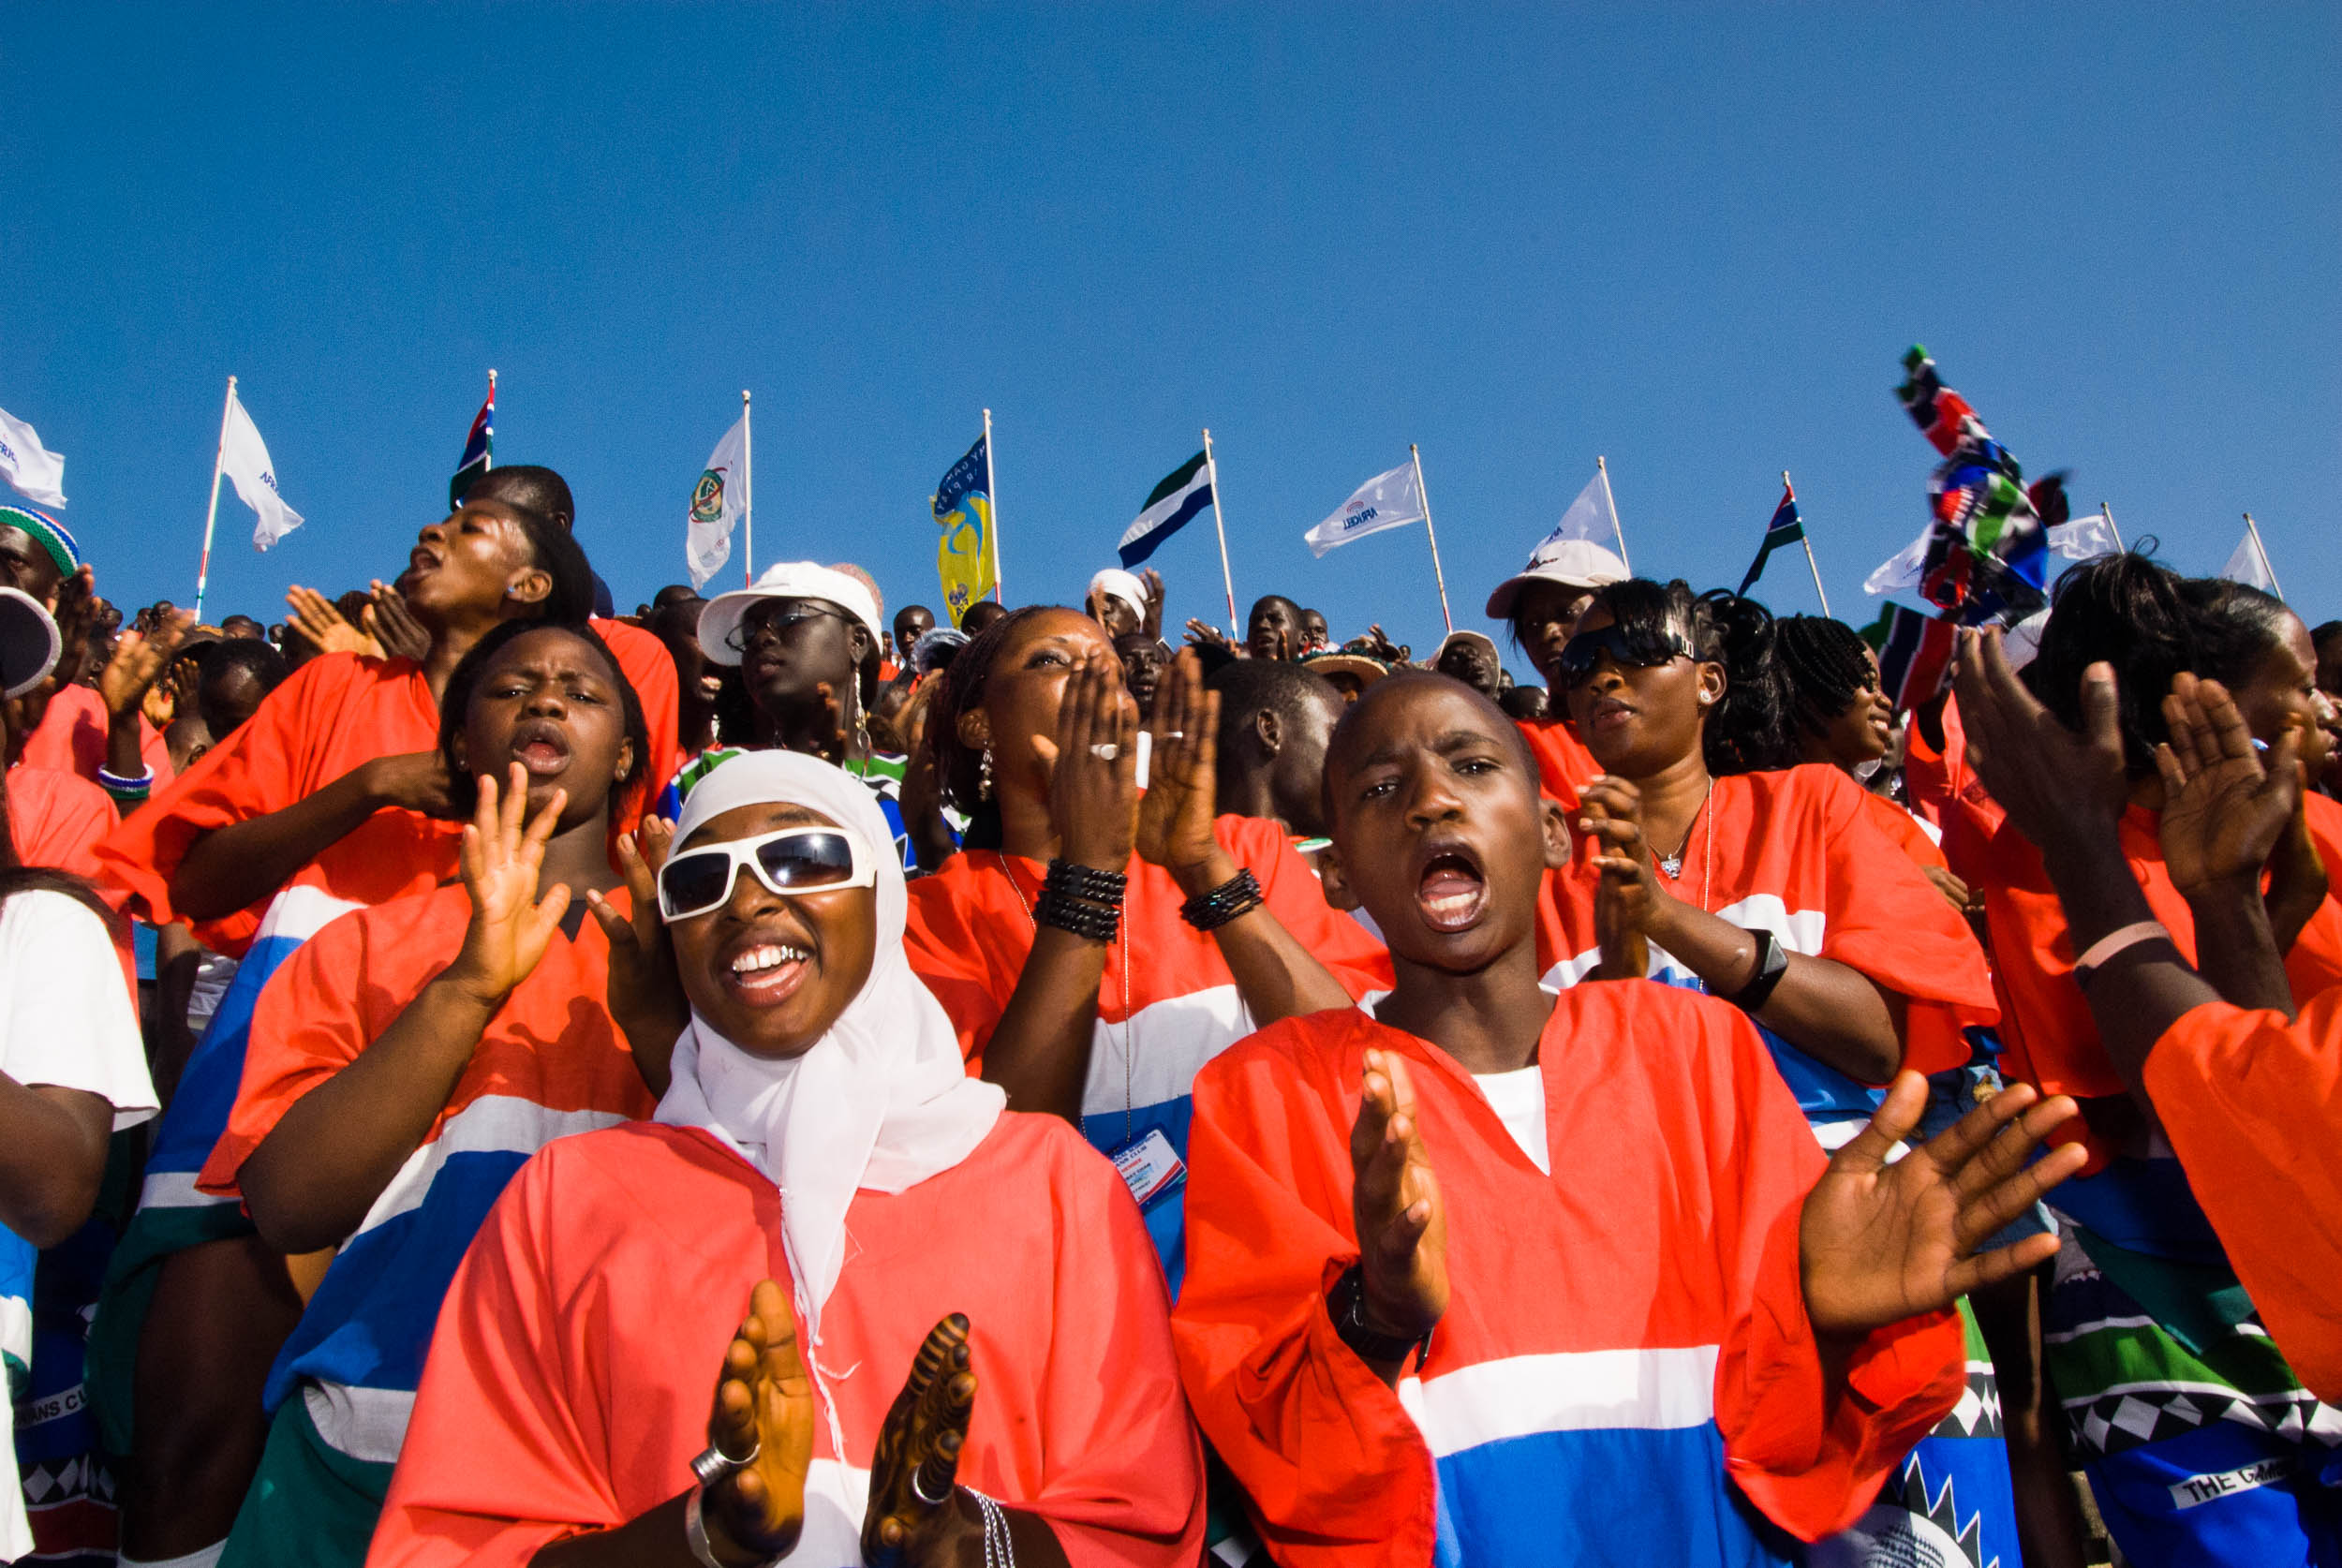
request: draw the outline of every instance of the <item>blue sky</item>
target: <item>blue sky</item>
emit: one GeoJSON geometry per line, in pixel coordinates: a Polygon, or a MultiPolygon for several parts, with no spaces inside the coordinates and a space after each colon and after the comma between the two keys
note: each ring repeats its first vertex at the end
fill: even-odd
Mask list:
{"type": "MultiPolygon", "coordinates": [[[[278,615],[288,581],[336,590],[396,570],[415,528],[436,517],[490,364],[501,372],[497,457],[560,467],[580,496],[580,536],[626,606],[681,575],[682,517],[701,464],[755,390],[759,558],[858,559],[897,602],[937,599],[927,494],[994,408],[1006,578],[1012,600],[1075,598],[1155,481],[1215,432],[1238,601],[1273,588],[1327,609],[1340,635],[1377,619],[1422,649],[1440,627],[1421,531],[1381,534],[1313,561],[1300,533],[1419,441],[1460,627],[1608,457],[1636,565],[1705,584],[1736,583],[1792,469],[1835,610],[1868,620],[1860,580],[1919,530],[1931,453],[1891,398],[1901,349],[1920,339],[2031,472],[2072,467],[2075,492],[2186,570],[2217,570],[2253,510],[2290,597],[2313,620],[2342,613],[2342,11],[2332,7],[52,7],[13,3],[0,30],[8,216],[0,233],[0,402],[68,456],[67,513],[117,601],[189,600],[225,377],[234,373],[304,527],[264,557],[249,549],[250,513],[224,494],[209,610],[278,615]]],[[[1177,615],[1223,614],[1212,536],[1202,519],[1161,552],[1177,615]]],[[[1761,590],[1784,611],[1814,607],[1801,559],[1778,556],[1761,590]]]]}

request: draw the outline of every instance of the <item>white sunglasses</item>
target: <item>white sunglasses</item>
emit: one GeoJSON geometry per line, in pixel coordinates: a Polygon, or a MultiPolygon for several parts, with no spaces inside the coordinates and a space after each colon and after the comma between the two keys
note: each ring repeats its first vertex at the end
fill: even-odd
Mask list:
{"type": "Polygon", "coordinates": [[[670,923],[700,915],[724,905],[732,895],[738,869],[746,865],[766,889],[779,895],[873,886],[878,873],[875,859],[858,836],[835,827],[793,826],[749,838],[727,841],[674,853],[661,867],[657,881],[661,918],[670,923]]]}

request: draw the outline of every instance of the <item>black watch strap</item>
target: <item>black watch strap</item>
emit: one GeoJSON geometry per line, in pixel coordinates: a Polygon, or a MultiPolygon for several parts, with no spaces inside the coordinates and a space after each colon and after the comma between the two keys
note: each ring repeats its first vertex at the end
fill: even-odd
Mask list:
{"type": "Polygon", "coordinates": [[[1789,955],[1771,930],[1759,927],[1748,931],[1757,945],[1757,961],[1755,972],[1747,984],[1726,999],[1746,1013],[1754,1013],[1763,1007],[1786,973],[1789,955]]]}
{"type": "Polygon", "coordinates": [[[1363,1281],[1360,1265],[1353,1264],[1337,1280],[1327,1294],[1327,1309],[1338,1337],[1363,1359],[1371,1362],[1395,1362],[1403,1366],[1411,1356],[1427,1355],[1431,1332],[1414,1338],[1400,1338],[1380,1333],[1368,1325],[1363,1318],[1363,1281]]]}

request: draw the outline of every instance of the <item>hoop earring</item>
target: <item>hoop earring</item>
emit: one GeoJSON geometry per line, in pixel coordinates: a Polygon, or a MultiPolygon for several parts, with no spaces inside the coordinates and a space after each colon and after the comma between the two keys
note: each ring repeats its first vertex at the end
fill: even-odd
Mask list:
{"type": "Polygon", "coordinates": [[[994,792],[993,778],[993,762],[991,749],[988,744],[980,755],[979,775],[977,791],[979,801],[990,801],[994,792]]]}

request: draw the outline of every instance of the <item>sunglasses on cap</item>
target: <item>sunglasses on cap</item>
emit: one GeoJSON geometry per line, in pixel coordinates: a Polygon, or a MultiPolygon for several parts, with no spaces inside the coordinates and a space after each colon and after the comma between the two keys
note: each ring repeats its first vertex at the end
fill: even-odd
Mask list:
{"type": "Polygon", "coordinates": [[[660,917],[669,924],[719,909],[731,898],[738,868],[746,865],[765,888],[778,895],[874,886],[878,866],[859,836],[833,827],[795,826],[745,839],[729,841],[677,852],[666,861],[657,877],[660,917]]]}
{"type": "Polygon", "coordinates": [[[1565,688],[1579,687],[1593,676],[1599,658],[1607,654],[1617,667],[1627,668],[1653,668],[1668,664],[1675,658],[1696,657],[1688,642],[1671,630],[1647,631],[1634,630],[1616,624],[1572,636],[1556,658],[1561,683],[1565,688]]]}

